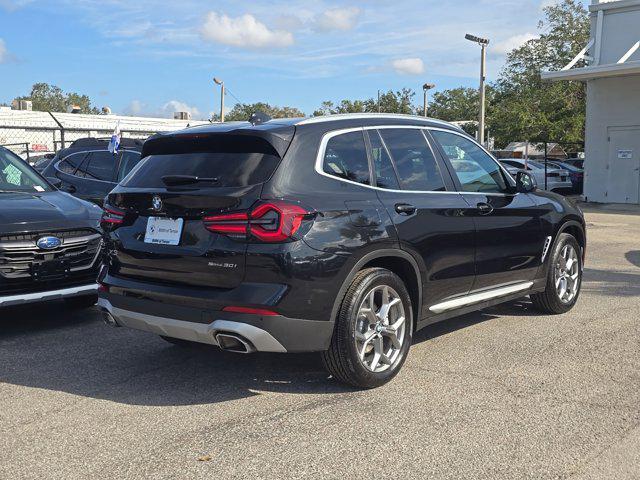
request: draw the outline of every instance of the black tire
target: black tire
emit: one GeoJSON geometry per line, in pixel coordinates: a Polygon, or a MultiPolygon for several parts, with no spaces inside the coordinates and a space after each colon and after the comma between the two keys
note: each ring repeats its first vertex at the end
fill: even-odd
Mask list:
{"type": "Polygon", "coordinates": [[[544,313],[551,314],[562,314],[567,312],[573,308],[579,297],[582,280],[582,260],[581,249],[576,239],[571,235],[563,232],[559,236],[549,256],[547,270],[546,288],[544,292],[529,295],[533,304],[536,309],[544,313]],[[561,253],[566,245],[571,245],[577,254],[578,262],[578,277],[576,293],[574,297],[568,302],[562,302],[556,288],[555,279],[556,266],[560,258],[561,253]]]}
{"type": "Polygon", "coordinates": [[[323,363],[330,374],[340,381],[359,388],[368,389],[380,386],[390,381],[398,372],[406,359],[412,341],[413,327],[413,315],[410,296],[403,281],[391,271],[381,268],[369,268],[361,271],[356,275],[346,293],[337,316],[333,335],[329,350],[322,353],[323,363]],[[393,364],[384,371],[380,372],[375,372],[368,369],[363,365],[358,354],[355,340],[359,309],[366,295],[374,288],[385,285],[391,287],[398,295],[404,308],[406,325],[404,331],[404,338],[397,357],[393,364]]]}
{"type": "Polygon", "coordinates": [[[182,348],[191,348],[197,345],[197,342],[194,342],[187,340],[161,335],[158,336],[170,344],[172,344],[178,346],[182,348]]]}
{"type": "Polygon", "coordinates": [[[76,309],[80,309],[89,308],[95,305],[98,299],[98,295],[86,295],[84,296],[70,297],[64,299],[65,303],[71,308],[76,309]]]}

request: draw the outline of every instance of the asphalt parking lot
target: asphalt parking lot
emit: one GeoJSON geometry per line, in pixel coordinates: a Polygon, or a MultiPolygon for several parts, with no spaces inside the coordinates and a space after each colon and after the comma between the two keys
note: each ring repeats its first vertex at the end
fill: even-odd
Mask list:
{"type": "Polygon", "coordinates": [[[146,333],[104,327],[96,309],[66,312],[62,302],[0,310],[0,478],[435,478],[640,478],[640,210],[588,209],[589,245],[582,295],[575,310],[563,316],[539,316],[525,299],[426,328],[418,334],[403,370],[392,383],[374,391],[353,391],[327,378],[316,355],[235,355],[207,347],[184,350],[146,333]]]}

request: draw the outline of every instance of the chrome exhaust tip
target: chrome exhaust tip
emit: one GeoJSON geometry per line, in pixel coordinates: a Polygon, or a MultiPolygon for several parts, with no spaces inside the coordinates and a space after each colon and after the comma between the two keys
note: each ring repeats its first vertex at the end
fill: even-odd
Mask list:
{"type": "Polygon", "coordinates": [[[110,312],[106,310],[102,310],[102,317],[103,321],[107,326],[115,328],[120,326],[115,318],[110,312]]]}
{"type": "Polygon", "coordinates": [[[234,334],[228,333],[217,333],[215,337],[219,347],[223,350],[229,351],[237,353],[251,353],[255,351],[255,349],[251,343],[247,340],[240,336],[234,334]]]}

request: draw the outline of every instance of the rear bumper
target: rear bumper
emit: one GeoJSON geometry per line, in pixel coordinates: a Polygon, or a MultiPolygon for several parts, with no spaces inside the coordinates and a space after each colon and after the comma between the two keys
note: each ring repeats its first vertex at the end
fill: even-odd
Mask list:
{"type": "MultiPolygon", "coordinates": [[[[554,190],[569,189],[573,188],[573,186],[572,182],[568,179],[565,181],[558,180],[554,179],[547,179],[547,190],[551,191],[554,190]]],[[[544,183],[542,186],[544,187],[544,183]]]]}
{"type": "Polygon", "coordinates": [[[95,283],[92,284],[39,292],[18,294],[6,296],[0,296],[0,307],[25,304],[30,303],[53,300],[81,296],[88,295],[97,293],[98,285],[95,283]]]}
{"type": "Polygon", "coordinates": [[[98,306],[104,311],[109,313],[117,325],[170,337],[218,346],[217,334],[230,334],[247,340],[251,347],[250,351],[273,352],[302,352],[323,351],[328,348],[333,331],[333,322],[297,319],[289,318],[281,315],[265,316],[206,310],[178,305],[162,304],[162,311],[158,311],[157,302],[101,291],[98,306]]]}

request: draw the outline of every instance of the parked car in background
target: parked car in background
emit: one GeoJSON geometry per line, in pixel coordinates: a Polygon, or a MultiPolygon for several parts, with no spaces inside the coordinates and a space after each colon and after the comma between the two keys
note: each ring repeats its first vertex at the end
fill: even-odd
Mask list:
{"type": "MultiPolygon", "coordinates": [[[[534,176],[538,184],[539,188],[545,189],[545,169],[544,164],[533,160],[515,159],[499,159],[500,163],[514,176],[520,171],[527,171],[534,176]]],[[[569,173],[567,170],[547,167],[546,176],[546,189],[550,191],[570,191],[572,188],[572,183],[569,177],[569,173]]]]}
{"type": "Polygon", "coordinates": [[[95,304],[97,288],[96,280],[100,261],[102,238],[99,223],[102,210],[94,204],[75,198],[67,193],[59,191],[20,158],[5,148],[0,147],[0,307],[61,298],[76,306],[95,304]]]}
{"type": "Polygon", "coordinates": [[[29,161],[30,165],[38,172],[43,172],[46,167],[52,162],[56,155],[55,153],[49,153],[41,155],[30,156],[29,161]]]}
{"type": "Polygon", "coordinates": [[[101,205],[106,194],[113,189],[118,182],[123,179],[140,160],[140,153],[143,141],[131,139],[122,139],[118,153],[114,155],[108,151],[109,139],[84,138],[73,142],[69,147],[61,150],[42,172],[45,177],[56,177],[62,181],[60,189],[81,198],[101,205]]]}
{"type": "Polygon", "coordinates": [[[152,137],[144,144],[142,163],[106,197],[103,219],[109,259],[99,274],[99,302],[107,323],[156,333],[172,343],[202,342],[235,352],[321,352],[326,368],[337,379],[365,389],[378,386],[392,379],[405,361],[415,331],[432,323],[528,295],[540,312],[565,313],[573,307],[579,295],[586,238],[583,214],[571,202],[554,193],[537,191],[533,175],[520,171],[515,179],[469,135],[449,123],[406,115],[356,114],[307,118],[206,125],[152,137]]]}
{"type": "Polygon", "coordinates": [[[572,188],[575,193],[582,193],[583,189],[584,177],[584,170],[578,167],[571,164],[566,163],[562,161],[548,159],[547,164],[556,168],[567,170],[569,172],[569,176],[572,184],[572,188]]]}
{"type": "Polygon", "coordinates": [[[584,162],[585,160],[581,158],[569,158],[571,159],[566,159],[562,160],[564,164],[565,163],[574,166],[581,169],[584,169],[584,162]]]}

